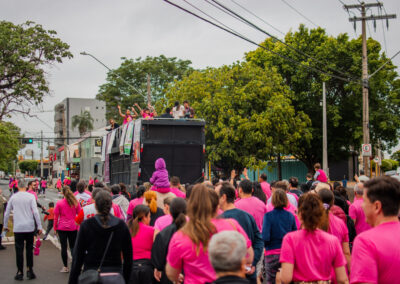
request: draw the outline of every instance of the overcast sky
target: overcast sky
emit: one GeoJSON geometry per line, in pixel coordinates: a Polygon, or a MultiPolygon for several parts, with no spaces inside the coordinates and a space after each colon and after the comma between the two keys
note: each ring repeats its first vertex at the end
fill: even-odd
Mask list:
{"type": "MultiPolygon", "coordinates": [[[[68,97],[94,98],[100,85],[105,82],[107,70],[90,57],[79,55],[82,50],[94,55],[111,68],[117,68],[121,62],[121,57],[133,58],[162,55],[192,60],[194,68],[215,67],[243,59],[244,53],[255,49],[256,47],[187,14],[161,0],[75,0],[65,1],[43,0],[0,0],[0,19],[19,24],[29,20],[41,24],[47,29],[55,30],[63,41],[69,44],[74,57],[48,70],[48,79],[50,83],[51,94],[42,106],[42,110],[53,110],[55,104],[68,97]]],[[[341,33],[348,33],[351,37],[355,36],[353,26],[348,20],[348,15],[338,0],[285,0],[314,23],[326,29],[328,34],[336,36],[341,33]]],[[[315,26],[294,11],[281,0],[234,0],[256,14],[279,30],[285,33],[291,29],[296,30],[301,22],[310,27],[315,26]]],[[[27,136],[38,136],[43,129],[45,136],[53,137],[54,112],[44,112],[37,115],[46,124],[35,118],[25,119],[19,116],[10,119],[18,125],[27,136]]],[[[265,38],[263,34],[255,31],[216,9],[202,0],[186,0],[258,42],[262,42],[265,38]]],[[[388,57],[400,50],[400,19],[390,20],[389,31],[385,30],[388,57]]],[[[275,35],[281,37],[280,33],[247,13],[230,0],[219,0],[275,35]]],[[[388,15],[394,13],[400,15],[400,0],[383,0],[388,15]]],[[[380,42],[384,49],[384,40],[381,23],[377,21],[377,29],[375,33],[372,21],[369,25],[371,36],[380,42]]],[[[191,8],[182,0],[170,0],[175,3],[191,8]]],[[[356,4],[357,0],[342,0],[347,4],[356,4]]],[[[396,65],[400,66],[400,55],[393,60],[396,65]]],[[[358,23],[356,34],[360,35],[361,27],[358,23]]],[[[373,9],[374,14],[378,15],[378,9],[373,9]]]]}

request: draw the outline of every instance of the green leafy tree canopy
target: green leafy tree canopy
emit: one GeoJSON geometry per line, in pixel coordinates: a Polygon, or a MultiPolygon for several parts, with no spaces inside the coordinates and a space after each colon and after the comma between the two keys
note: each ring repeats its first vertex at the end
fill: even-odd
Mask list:
{"type": "Polygon", "coordinates": [[[10,122],[6,122],[0,121],[0,170],[7,172],[9,167],[9,162],[16,159],[16,156],[21,145],[18,139],[20,136],[20,129],[16,126],[10,122]]]}
{"type": "Polygon", "coordinates": [[[281,76],[274,70],[261,68],[253,64],[245,63],[236,63],[231,66],[223,66],[219,68],[209,68],[203,71],[196,71],[187,77],[171,86],[167,94],[169,102],[188,100],[196,111],[196,117],[206,120],[206,143],[208,160],[217,166],[223,169],[226,175],[232,169],[240,170],[246,167],[264,167],[266,161],[279,152],[289,153],[295,147],[300,138],[311,139],[310,134],[307,129],[310,123],[309,118],[302,112],[296,112],[291,103],[291,98],[290,90],[283,84],[281,76]]]}
{"type": "Polygon", "coordinates": [[[20,161],[18,164],[19,167],[22,172],[27,172],[31,173],[37,170],[38,166],[39,163],[35,160],[23,160],[25,161],[20,161]]]}
{"type": "Polygon", "coordinates": [[[82,136],[89,131],[93,130],[93,124],[94,120],[91,115],[89,111],[85,110],[86,111],[81,111],[81,114],[72,116],[72,127],[74,130],[77,126],[80,134],[82,136]]]}
{"type": "Polygon", "coordinates": [[[119,121],[121,120],[116,106],[120,105],[123,111],[128,108],[130,109],[136,102],[144,108],[147,104],[147,74],[150,74],[151,96],[152,102],[156,103],[158,112],[160,112],[165,105],[166,101],[165,96],[167,86],[176,80],[180,80],[186,75],[192,72],[191,61],[178,59],[174,57],[170,58],[161,55],[157,57],[152,57],[148,56],[144,59],[140,58],[132,59],[122,58],[121,66],[116,69],[109,72],[107,76],[107,82],[100,87],[99,93],[96,98],[106,102],[107,111],[106,114],[107,119],[113,118],[119,121]],[[120,77],[140,91],[140,94],[119,78],[120,77]]]}
{"type": "Polygon", "coordinates": [[[45,75],[44,67],[49,66],[55,63],[61,63],[64,58],[71,58],[72,54],[68,51],[69,46],[56,37],[56,32],[51,30],[46,30],[40,25],[29,22],[20,25],[16,25],[10,22],[0,21],[0,121],[14,113],[18,113],[26,115],[30,115],[30,108],[43,102],[44,97],[49,93],[49,85],[45,75]]]}
{"type": "MultiPolygon", "coordinates": [[[[263,68],[275,68],[293,93],[292,100],[295,111],[306,113],[312,120],[312,125],[310,129],[312,136],[311,144],[306,141],[293,154],[301,160],[312,170],[313,164],[322,160],[322,108],[320,104],[322,97],[322,82],[326,81],[327,97],[328,156],[330,161],[346,159],[352,152],[360,149],[362,138],[362,91],[359,79],[355,82],[347,82],[310,70],[306,66],[316,67],[330,73],[351,78],[361,78],[361,54],[362,38],[350,39],[347,34],[341,34],[336,37],[328,36],[323,28],[319,28],[310,30],[301,25],[298,31],[288,33],[283,41],[324,64],[321,64],[270,38],[261,43],[273,51],[301,62],[297,65],[261,48],[255,50],[246,54],[246,60],[263,68]],[[340,74],[332,69],[339,70],[346,75],[340,74]]],[[[396,67],[390,62],[375,75],[370,80],[369,98],[370,112],[370,135],[372,145],[380,141],[384,150],[396,145],[400,127],[400,92],[394,91],[400,87],[400,81],[396,72],[396,67]]],[[[367,40],[369,75],[389,59],[381,51],[381,45],[371,38],[367,40]]]]}

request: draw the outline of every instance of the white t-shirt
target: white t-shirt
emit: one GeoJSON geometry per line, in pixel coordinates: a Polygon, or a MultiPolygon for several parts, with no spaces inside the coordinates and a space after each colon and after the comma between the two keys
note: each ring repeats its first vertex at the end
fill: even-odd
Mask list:
{"type": "MultiPolygon", "coordinates": [[[[90,218],[95,216],[97,213],[97,209],[96,211],[95,204],[93,203],[88,205],[84,207],[83,208],[84,216],[84,220],[86,220],[90,218]]],[[[114,215],[114,211],[111,207],[110,214],[114,215]]]]}
{"type": "Polygon", "coordinates": [[[27,232],[33,232],[35,229],[35,222],[38,230],[42,229],[41,221],[38,213],[36,200],[34,195],[27,192],[18,192],[12,195],[8,203],[4,219],[4,227],[6,228],[8,223],[9,215],[13,209],[13,231],[18,233],[27,232]]]}
{"type": "Polygon", "coordinates": [[[184,117],[185,113],[185,109],[183,105],[180,105],[179,108],[175,107],[173,107],[172,113],[173,111],[173,116],[175,119],[182,118],[184,117]]]}

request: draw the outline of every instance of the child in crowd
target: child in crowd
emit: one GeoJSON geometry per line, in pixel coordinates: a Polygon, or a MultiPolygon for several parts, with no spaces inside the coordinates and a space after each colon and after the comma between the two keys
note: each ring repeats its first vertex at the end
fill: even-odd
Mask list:
{"type": "Polygon", "coordinates": [[[49,203],[49,208],[46,212],[44,217],[44,221],[48,221],[47,229],[44,238],[43,236],[43,240],[46,240],[47,237],[53,227],[54,223],[54,203],[52,202],[49,203]]]}
{"type": "MultiPolygon", "coordinates": [[[[157,115],[157,114],[153,106],[150,105],[152,104],[148,104],[146,108],[143,110],[136,102],[135,105],[138,109],[140,113],[144,119],[153,119],[155,115],[156,117],[157,115]]],[[[132,107],[133,112],[138,116],[138,115],[134,108],[132,107]]]]}
{"type": "Polygon", "coordinates": [[[156,171],[155,171],[150,179],[150,183],[154,185],[153,186],[152,190],[156,190],[157,191],[162,192],[163,188],[166,192],[170,192],[170,184],[168,176],[168,172],[166,168],[166,164],[164,158],[160,158],[155,161],[155,167],[156,171]]]}

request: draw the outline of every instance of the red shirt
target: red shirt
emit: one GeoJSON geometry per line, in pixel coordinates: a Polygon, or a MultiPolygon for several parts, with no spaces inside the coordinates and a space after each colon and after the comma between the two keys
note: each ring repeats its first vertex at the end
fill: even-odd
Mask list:
{"type": "Polygon", "coordinates": [[[49,208],[47,211],[48,214],[49,212],[49,215],[45,215],[44,218],[44,220],[54,220],[54,208],[49,208]]]}

